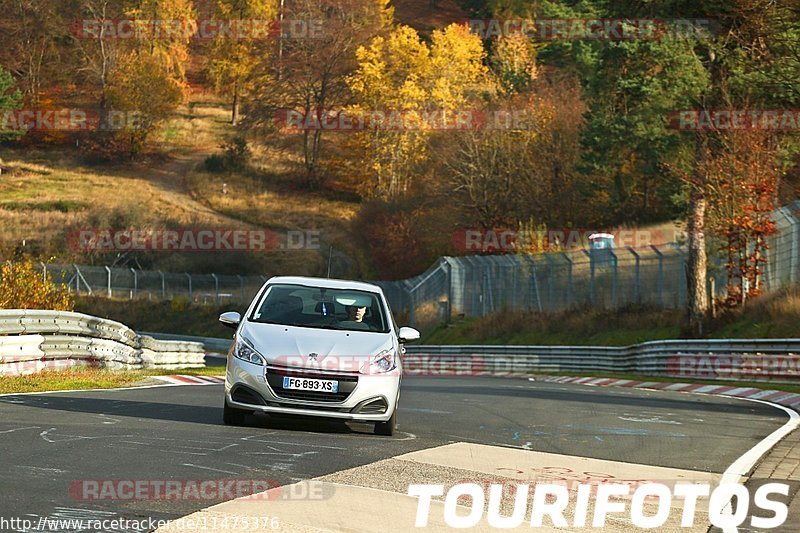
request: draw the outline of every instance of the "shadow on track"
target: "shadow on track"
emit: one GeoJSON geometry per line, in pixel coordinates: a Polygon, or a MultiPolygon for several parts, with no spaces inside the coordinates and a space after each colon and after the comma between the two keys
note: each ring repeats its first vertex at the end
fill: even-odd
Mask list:
{"type": "MultiPolygon", "coordinates": [[[[7,404],[20,407],[53,410],[76,413],[100,414],[114,417],[129,417],[187,423],[222,426],[222,407],[214,407],[131,400],[100,398],[79,398],[49,394],[45,396],[11,396],[0,398],[0,404],[7,404]]],[[[372,433],[372,424],[352,423],[321,418],[265,415],[259,413],[247,417],[243,428],[256,428],[291,431],[339,434],[353,434],[372,433]]]]}

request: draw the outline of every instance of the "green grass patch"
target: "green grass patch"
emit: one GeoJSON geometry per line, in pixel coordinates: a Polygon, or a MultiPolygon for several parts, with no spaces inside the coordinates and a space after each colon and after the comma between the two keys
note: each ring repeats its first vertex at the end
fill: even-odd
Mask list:
{"type": "Polygon", "coordinates": [[[55,211],[65,213],[87,210],[88,206],[86,203],[72,200],[54,200],[56,201],[26,202],[6,202],[0,203],[0,208],[7,210],[23,212],[35,211],[44,212],[55,211]]]}

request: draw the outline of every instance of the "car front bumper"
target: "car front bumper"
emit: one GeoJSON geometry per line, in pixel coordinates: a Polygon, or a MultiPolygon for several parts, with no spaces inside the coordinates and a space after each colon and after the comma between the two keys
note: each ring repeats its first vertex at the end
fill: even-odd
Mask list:
{"type": "Polygon", "coordinates": [[[400,382],[400,369],[386,374],[367,375],[350,372],[308,372],[304,369],[256,365],[229,355],[228,359],[225,384],[225,399],[229,406],[241,409],[276,414],[321,417],[344,420],[375,422],[389,421],[397,406],[400,382]],[[340,387],[351,389],[335,398],[319,392],[314,399],[298,398],[298,396],[314,396],[314,394],[302,394],[284,391],[281,387],[276,385],[283,375],[340,380],[340,387]]]}

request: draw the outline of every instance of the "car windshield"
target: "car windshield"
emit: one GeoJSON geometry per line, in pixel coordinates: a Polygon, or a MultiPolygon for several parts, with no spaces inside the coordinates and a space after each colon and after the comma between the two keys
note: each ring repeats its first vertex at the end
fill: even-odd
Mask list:
{"type": "Polygon", "coordinates": [[[324,288],[290,284],[276,284],[268,287],[257,306],[251,318],[253,322],[325,329],[333,329],[389,333],[388,321],[383,310],[382,300],[379,294],[360,290],[324,288]]]}

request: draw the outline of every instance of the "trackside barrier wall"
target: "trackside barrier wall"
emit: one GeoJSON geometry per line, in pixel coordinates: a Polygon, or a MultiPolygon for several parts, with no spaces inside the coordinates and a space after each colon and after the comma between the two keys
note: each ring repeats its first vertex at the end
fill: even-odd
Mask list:
{"type": "Polygon", "coordinates": [[[407,345],[404,360],[404,374],[409,375],[441,376],[454,375],[521,375],[539,372],[546,373],[575,372],[610,372],[711,380],[735,380],[800,383],[800,339],[742,340],[676,340],[652,341],[625,347],[561,346],[421,346],[407,345]]]}
{"type": "Polygon", "coordinates": [[[205,353],[202,344],[197,342],[158,340],[148,336],[139,335],[122,323],[73,312],[38,310],[0,310],[0,375],[23,375],[35,373],[45,369],[57,369],[83,365],[119,369],[138,369],[150,367],[167,368],[183,368],[204,367],[205,353]]]}

